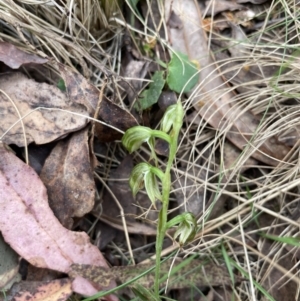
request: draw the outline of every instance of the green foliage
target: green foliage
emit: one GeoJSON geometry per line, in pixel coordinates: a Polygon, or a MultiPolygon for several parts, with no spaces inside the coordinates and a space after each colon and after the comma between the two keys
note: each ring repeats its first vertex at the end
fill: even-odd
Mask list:
{"type": "Polygon", "coordinates": [[[66,90],[66,88],[65,83],[63,79],[59,79],[58,84],[57,82],[57,86],[61,91],[65,92],[66,90]]]}
{"type": "Polygon", "coordinates": [[[143,143],[147,143],[151,151],[152,156],[155,160],[155,166],[145,162],[141,163],[134,167],[129,180],[130,186],[134,195],[136,195],[138,191],[144,187],[153,205],[157,199],[162,202],[162,208],[159,213],[156,242],[156,259],[155,278],[154,291],[155,295],[153,300],[159,299],[159,293],[160,261],[164,237],[167,229],[177,224],[178,226],[173,239],[178,238],[181,247],[195,236],[197,227],[195,217],[190,213],[184,213],[167,222],[167,216],[171,183],[171,168],[176,156],[178,137],[183,123],[184,111],[181,103],[179,100],[177,104],[170,106],[166,111],[162,119],[160,130],[153,130],[149,128],[141,126],[137,126],[127,130],[122,139],[123,145],[131,152],[137,150],[143,143]],[[169,155],[167,165],[164,172],[159,169],[154,147],[156,138],[161,138],[169,143],[169,155]],[[160,191],[158,180],[162,182],[162,191],[160,191]]]}
{"type": "Polygon", "coordinates": [[[196,65],[189,60],[187,55],[177,52],[172,55],[172,58],[168,65],[167,83],[170,89],[178,93],[185,92],[189,92],[197,83],[199,79],[198,71],[196,65]]]}
{"type": "Polygon", "coordinates": [[[178,239],[180,246],[182,246],[188,242],[193,240],[196,234],[197,224],[195,216],[191,213],[189,211],[175,217],[167,223],[167,227],[168,229],[172,227],[173,226],[178,225],[178,226],[175,233],[174,234],[174,239],[178,239]]]}
{"type": "Polygon", "coordinates": [[[146,191],[154,207],[155,207],[155,202],[158,198],[158,200],[162,200],[162,196],[160,192],[156,175],[159,174],[161,178],[162,176],[163,178],[163,173],[158,168],[154,167],[150,164],[144,162],[135,166],[131,174],[129,183],[133,194],[135,196],[138,192],[140,190],[145,186],[146,191]]]}
{"type": "Polygon", "coordinates": [[[281,237],[274,235],[267,234],[263,233],[260,233],[261,236],[271,240],[279,242],[290,245],[298,247],[300,247],[300,238],[296,237],[290,237],[284,236],[286,237],[281,237]]]}
{"type": "Polygon", "coordinates": [[[156,103],[157,103],[159,97],[165,84],[164,73],[163,71],[156,71],[152,77],[151,79],[152,81],[149,85],[149,87],[142,92],[139,99],[139,105],[140,109],[144,110],[147,109],[156,103]]]}
{"type": "Polygon", "coordinates": [[[170,61],[166,66],[163,62],[159,61],[159,63],[162,67],[167,69],[167,76],[165,80],[164,76],[165,72],[163,71],[156,71],[150,80],[153,81],[149,84],[148,88],[143,91],[140,96],[138,103],[137,108],[144,110],[149,108],[157,102],[166,82],[167,82],[169,88],[174,91],[178,93],[185,92],[189,92],[197,83],[199,79],[198,71],[196,65],[189,60],[187,55],[178,52],[174,52],[170,61]]]}

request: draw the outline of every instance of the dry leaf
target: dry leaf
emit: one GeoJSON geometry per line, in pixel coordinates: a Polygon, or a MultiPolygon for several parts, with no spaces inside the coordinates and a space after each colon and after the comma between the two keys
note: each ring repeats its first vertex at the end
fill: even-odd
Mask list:
{"type": "Polygon", "coordinates": [[[88,82],[81,74],[62,64],[56,62],[61,75],[64,81],[69,99],[75,103],[79,103],[86,107],[89,114],[93,117],[95,111],[98,103],[99,97],[99,90],[93,85],[88,82]]]}
{"type": "Polygon", "coordinates": [[[13,45],[9,43],[1,41],[0,42],[0,61],[4,62],[6,65],[13,69],[17,69],[21,66],[25,64],[33,63],[38,64],[43,64],[49,61],[47,60],[49,59],[42,58],[33,54],[29,54],[19,49],[13,45]]]}
{"type": "Polygon", "coordinates": [[[11,249],[9,245],[5,243],[1,234],[0,235],[0,290],[5,289],[6,289],[15,282],[17,282],[21,280],[21,278],[19,274],[18,275],[19,265],[19,259],[17,254],[11,249]]]}
{"type": "MultiPolygon", "coordinates": [[[[121,133],[107,126],[100,123],[96,123],[95,128],[95,135],[100,141],[105,142],[113,141],[122,137],[122,131],[126,131],[129,128],[138,124],[135,118],[126,110],[113,103],[104,96],[100,103],[99,114],[98,118],[109,125],[121,130],[121,133]]],[[[92,117],[97,107],[99,99],[99,91],[95,86],[91,84],[79,73],[75,72],[61,64],[57,64],[65,83],[69,98],[77,103],[81,103],[85,106],[92,117]]]]}
{"type": "MultiPolygon", "coordinates": [[[[98,249],[89,242],[89,237],[84,233],[73,232],[64,228],[55,217],[48,204],[46,189],[38,176],[31,167],[25,164],[1,144],[0,147],[0,189],[1,193],[0,204],[0,229],[5,240],[18,254],[37,267],[47,268],[67,273],[73,263],[92,264],[106,267],[107,265],[102,255],[98,249]]],[[[86,281],[75,279],[73,286],[73,290],[81,294],[88,295],[95,294],[97,290],[91,284],[86,281]]]]}
{"type": "MultiPolygon", "coordinates": [[[[132,215],[135,215],[137,210],[133,203],[135,203],[128,181],[130,174],[133,168],[133,162],[131,156],[126,156],[118,167],[110,173],[109,178],[108,184],[115,197],[116,197],[122,207],[124,211],[125,215],[130,215],[126,219],[133,221],[132,215]]],[[[119,217],[121,220],[120,214],[120,210],[114,199],[111,195],[109,191],[106,191],[103,200],[102,206],[104,214],[108,216],[115,217],[119,217]]]]}
{"type": "Polygon", "coordinates": [[[126,110],[121,108],[115,104],[110,101],[104,96],[100,106],[99,115],[99,119],[112,126],[122,131],[120,132],[115,130],[100,123],[95,123],[95,136],[102,142],[110,142],[119,139],[123,136],[123,132],[132,127],[138,125],[138,122],[132,114],[126,110]]]}
{"type": "MultiPolygon", "coordinates": [[[[18,109],[21,116],[29,115],[23,119],[27,138],[27,143],[34,142],[37,144],[42,144],[50,142],[66,134],[77,130],[85,126],[87,122],[85,116],[89,115],[82,105],[69,101],[64,93],[54,86],[49,85],[45,83],[38,83],[28,78],[24,75],[20,73],[3,74],[0,78],[0,90],[4,91],[11,99],[18,109]],[[83,116],[76,116],[71,113],[55,110],[55,108],[68,110],[83,116]],[[53,110],[44,110],[32,111],[38,107],[53,108],[53,110]]],[[[8,144],[15,144],[19,146],[24,146],[24,134],[21,125],[20,119],[13,105],[3,93],[0,93],[0,111],[2,117],[0,121],[0,135],[2,141],[8,144]],[[4,137],[3,134],[8,131],[4,137]]]]}
{"type": "Polygon", "coordinates": [[[64,278],[66,279],[52,280],[54,281],[28,282],[24,281],[17,284],[13,287],[11,291],[6,294],[8,300],[19,301],[62,301],[67,300],[72,293],[71,284],[71,280],[64,278]]]}
{"type": "Polygon", "coordinates": [[[42,170],[40,176],[47,189],[50,207],[63,226],[70,229],[72,225],[72,217],[81,217],[92,210],[94,205],[95,193],[95,185],[93,175],[93,171],[89,160],[88,133],[88,128],[75,133],[69,138],[59,142],[54,148],[46,160],[42,170]]]}

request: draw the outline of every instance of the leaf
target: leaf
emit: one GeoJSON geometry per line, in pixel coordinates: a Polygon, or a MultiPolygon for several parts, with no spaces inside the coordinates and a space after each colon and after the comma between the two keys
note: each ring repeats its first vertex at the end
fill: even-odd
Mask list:
{"type": "Polygon", "coordinates": [[[63,79],[59,79],[58,84],[57,82],[57,87],[63,92],[67,91],[66,90],[66,87],[63,79]]]}
{"type": "Polygon", "coordinates": [[[69,279],[64,278],[64,279],[55,280],[49,281],[31,281],[29,282],[23,281],[19,283],[15,286],[12,291],[6,294],[7,300],[22,301],[28,301],[26,300],[35,301],[62,301],[67,300],[72,293],[71,282],[69,279]]]}
{"type": "Polygon", "coordinates": [[[44,63],[48,62],[48,59],[42,58],[36,55],[27,53],[23,51],[11,44],[6,42],[1,41],[0,44],[0,60],[8,66],[13,69],[17,69],[21,66],[25,64],[33,63],[38,64],[44,64],[44,63]]]}
{"type": "MultiPolygon", "coordinates": [[[[20,73],[13,73],[0,76],[0,89],[8,95],[16,106],[21,116],[29,115],[23,119],[27,140],[27,144],[34,142],[37,144],[42,144],[50,142],[66,134],[77,130],[83,127],[87,124],[87,119],[85,118],[88,114],[87,109],[82,105],[69,101],[65,93],[61,92],[57,87],[49,85],[45,83],[38,83],[33,80],[29,79],[24,75],[20,73]],[[77,116],[61,110],[71,111],[82,116],[77,116]],[[39,107],[47,108],[47,110],[34,110],[39,107]]],[[[0,93],[0,110],[1,114],[0,125],[0,137],[2,141],[8,144],[15,144],[19,146],[25,146],[24,135],[19,116],[9,99],[2,93],[0,93]]]]}
{"type": "MultiPolygon", "coordinates": [[[[94,264],[98,266],[107,266],[103,257],[97,247],[90,244],[88,236],[84,233],[73,232],[64,228],[55,217],[48,204],[46,189],[38,176],[31,167],[25,164],[1,144],[0,147],[0,189],[1,193],[0,204],[0,230],[6,242],[22,257],[37,267],[46,268],[68,273],[71,265],[75,263],[90,264],[94,264]]],[[[96,288],[82,279],[75,279],[73,283],[73,290],[81,294],[88,295],[92,295],[101,288],[96,288]]]]}
{"type": "Polygon", "coordinates": [[[49,204],[55,215],[64,226],[70,229],[73,223],[71,217],[82,217],[93,209],[95,196],[95,185],[90,161],[88,141],[88,128],[72,134],[69,138],[59,142],[54,148],[46,160],[40,175],[41,179],[46,187],[48,192],[49,204]]]}
{"type": "Polygon", "coordinates": [[[74,102],[79,103],[86,107],[91,117],[95,117],[120,130],[121,132],[100,123],[95,123],[95,136],[102,142],[110,142],[121,138],[123,134],[127,129],[138,124],[135,118],[126,110],[118,106],[103,95],[102,99],[99,99],[100,92],[95,86],[91,84],[80,74],[63,65],[58,63],[58,67],[64,80],[69,98],[74,102]],[[100,106],[98,116],[94,116],[98,104],[100,106]]]}
{"type": "Polygon", "coordinates": [[[20,274],[18,274],[19,268],[19,260],[18,256],[4,241],[2,235],[0,235],[0,290],[5,289],[6,289],[15,282],[17,282],[21,280],[20,274]]]}
{"type": "Polygon", "coordinates": [[[196,65],[189,60],[188,56],[184,54],[179,52],[172,53],[172,57],[170,63],[169,61],[168,68],[167,83],[170,89],[178,93],[185,92],[189,92],[197,83],[199,79],[199,75],[196,75],[198,71],[196,65]]]}
{"type": "Polygon", "coordinates": [[[134,116],[129,112],[113,103],[109,99],[104,96],[101,102],[101,106],[100,106],[98,119],[99,119],[109,124],[122,131],[117,131],[100,123],[95,123],[95,134],[99,140],[99,141],[104,142],[111,142],[119,139],[123,136],[123,132],[132,127],[138,125],[138,123],[134,116]]]}
{"type": "Polygon", "coordinates": [[[149,85],[149,87],[142,92],[139,99],[139,103],[138,108],[140,108],[144,110],[150,107],[155,104],[158,100],[163,88],[165,84],[164,76],[163,78],[164,72],[162,71],[156,71],[152,77],[151,79],[152,81],[149,85]]]}
{"type": "Polygon", "coordinates": [[[261,236],[269,239],[272,240],[286,244],[294,246],[300,247],[300,238],[296,237],[287,236],[283,237],[278,236],[274,235],[272,235],[264,233],[260,233],[261,236]]]}

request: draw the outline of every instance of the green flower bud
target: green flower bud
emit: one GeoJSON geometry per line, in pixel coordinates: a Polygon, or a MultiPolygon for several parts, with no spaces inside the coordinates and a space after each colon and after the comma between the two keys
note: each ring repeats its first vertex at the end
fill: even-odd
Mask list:
{"type": "Polygon", "coordinates": [[[166,133],[168,133],[175,124],[180,128],[182,126],[182,122],[184,115],[184,111],[182,105],[180,101],[178,101],[177,104],[169,106],[166,111],[162,119],[161,124],[161,130],[166,133]]]}
{"type": "Polygon", "coordinates": [[[188,212],[187,212],[175,217],[168,222],[167,223],[167,228],[170,228],[175,225],[178,224],[177,230],[174,234],[174,240],[178,239],[180,246],[182,246],[193,239],[195,237],[197,229],[197,223],[195,217],[192,213],[188,212]]]}
{"type": "Polygon", "coordinates": [[[131,153],[136,150],[145,142],[152,144],[152,129],[148,128],[149,127],[138,126],[134,126],[126,131],[122,138],[122,142],[126,149],[131,153]]]}
{"type": "Polygon", "coordinates": [[[162,195],[161,195],[157,179],[157,175],[161,179],[163,176],[163,172],[157,168],[147,163],[143,162],[135,166],[132,171],[129,182],[130,187],[134,196],[138,193],[138,191],[145,187],[148,196],[155,208],[155,202],[157,199],[160,200],[162,199],[162,195]]]}

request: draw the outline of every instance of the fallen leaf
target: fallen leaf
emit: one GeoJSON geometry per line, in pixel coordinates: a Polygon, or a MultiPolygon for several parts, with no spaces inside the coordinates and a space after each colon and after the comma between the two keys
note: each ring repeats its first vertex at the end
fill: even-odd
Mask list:
{"type": "Polygon", "coordinates": [[[98,103],[99,97],[99,90],[93,85],[88,82],[81,74],[62,64],[56,62],[57,66],[64,81],[65,87],[69,98],[72,102],[79,103],[85,106],[90,116],[93,116],[93,114],[96,109],[98,103]]]}
{"type": "Polygon", "coordinates": [[[72,217],[82,217],[93,209],[95,196],[95,185],[92,168],[89,160],[88,129],[84,129],[71,135],[72,136],[59,142],[54,148],[46,160],[40,175],[41,179],[46,187],[48,193],[49,203],[50,207],[63,226],[70,229],[73,223],[72,217]]]}
{"type": "Polygon", "coordinates": [[[95,123],[95,136],[102,142],[110,142],[121,138],[123,134],[127,129],[138,124],[135,118],[126,110],[113,103],[103,95],[103,99],[100,99],[100,104],[98,104],[99,98],[99,90],[95,86],[91,84],[80,74],[63,65],[58,63],[58,67],[64,80],[68,96],[74,102],[83,104],[87,109],[91,117],[94,117],[94,113],[98,105],[100,105],[98,119],[105,122],[107,125],[100,123],[95,123]],[[115,130],[111,127],[117,128],[115,130]]]}
{"type": "Polygon", "coordinates": [[[33,63],[38,64],[43,64],[49,61],[47,60],[49,59],[42,58],[36,55],[27,53],[21,50],[15,46],[7,42],[1,41],[0,42],[0,61],[4,62],[6,65],[13,69],[17,69],[21,66],[25,64],[33,63]]]}
{"type": "Polygon", "coordinates": [[[9,288],[13,283],[13,282],[17,282],[21,280],[21,278],[19,274],[18,275],[19,265],[19,256],[11,249],[9,245],[5,243],[1,234],[0,235],[0,290],[9,288]]]}
{"type": "Polygon", "coordinates": [[[95,134],[99,141],[104,142],[111,142],[120,139],[125,131],[130,128],[134,126],[138,125],[138,123],[134,116],[129,112],[127,110],[123,109],[110,101],[104,96],[102,100],[99,112],[99,119],[105,122],[106,124],[111,125],[120,131],[118,131],[110,127],[108,127],[101,123],[95,123],[95,134]]]}
{"type": "MultiPolygon", "coordinates": [[[[210,193],[205,193],[205,186],[198,183],[202,180],[203,184],[208,177],[207,171],[196,166],[200,166],[195,163],[195,167],[192,168],[192,172],[189,168],[177,168],[183,172],[184,172],[185,176],[176,177],[173,173],[172,176],[172,185],[174,188],[174,193],[176,197],[176,201],[179,207],[179,213],[190,212],[196,216],[200,215],[205,207],[205,202],[204,198],[209,199],[210,193]],[[196,183],[194,179],[195,178],[199,179],[199,182],[196,183]],[[191,176],[195,177],[193,179],[189,178],[191,176]]],[[[204,164],[202,166],[205,166],[205,162],[204,164]]]]}
{"type": "MultiPolygon", "coordinates": [[[[26,116],[23,120],[28,143],[34,142],[37,144],[42,144],[50,142],[68,133],[78,130],[86,125],[88,112],[82,105],[69,101],[65,93],[61,92],[57,87],[43,83],[38,83],[28,78],[24,75],[20,73],[3,74],[0,78],[0,90],[4,91],[16,106],[22,117],[26,116]],[[32,111],[40,107],[48,108],[46,110],[41,110],[32,111]],[[73,112],[81,116],[76,116],[68,112],[60,110],[65,110],[73,112]]],[[[19,117],[16,110],[13,105],[3,93],[0,93],[0,111],[2,117],[0,121],[0,137],[2,141],[8,144],[15,144],[19,146],[25,146],[24,135],[19,117]]]]}
{"type": "MultiPolygon", "coordinates": [[[[31,167],[24,163],[11,152],[7,150],[4,144],[0,144],[0,225],[0,229],[5,240],[17,253],[33,265],[38,267],[47,268],[63,272],[68,273],[71,265],[75,263],[92,264],[106,267],[107,265],[102,255],[98,249],[89,242],[89,238],[86,233],[73,232],[64,228],[55,217],[48,204],[46,189],[38,176],[31,167]]],[[[73,284],[73,290],[84,295],[92,295],[98,291],[89,283],[76,280],[73,284]]]]}
{"type": "Polygon", "coordinates": [[[67,300],[72,293],[71,285],[71,281],[66,278],[62,279],[49,281],[43,281],[39,282],[37,281],[33,281],[29,282],[23,281],[15,285],[11,291],[6,294],[7,300],[20,301],[62,301],[67,300]]]}
{"type": "Polygon", "coordinates": [[[120,209],[118,205],[113,199],[116,198],[123,209],[125,215],[130,215],[125,218],[132,221],[134,220],[132,216],[136,214],[137,210],[136,206],[134,205],[135,201],[130,188],[128,180],[131,172],[133,168],[133,162],[132,157],[129,155],[124,158],[119,166],[114,170],[112,170],[109,176],[108,185],[111,191],[106,191],[103,198],[102,207],[103,213],[108,216],[121,219],[120,214],[120,209]],[[113,193],[114,197],[110,194],[113,193]]]}
{"type": "MultiPolygon", "coordinates": [[[[101,248],[103,248],[103,244],[112,241],[118,233],[123,236],[124,227],[129,227],[134,220],[133,216],[136,216],[137,208],[135,205],[135,201],[133,197],[132,192],[129,186],[128,180],[133,167],[132,157],[129,155],[124,158],[119,166],[115,169],[110,171],[108,182],[108,189],[105,189],[101,205],[101,215],[97,209],[93,211],[94,216],[104,222],[106,224],[98,224],[98,231],[101,231],[100,242],[101,248]],[[105,232],[107,228],[110,228],[122,230],[122,233],[120,232],[109,230],[112,236],[108,237],[102,232],[105,232]]],[[[140,230],[141,234],[142,229],[135,228],[136,231],[140,230]]],[[[128,232],[128,229],[124,230],[128,232]]]]}
{"type": "Polygon", "coordinates": [[[124,72],[123,77],[127,79],[125,82],[125,80],[120,82],[120,84],[123,89],[126,93],[126,96],[130,105],[134,104],[133,103],[136,99],[138,94],[141,90],[143,85],[143,80],[145,77],[148,71],[149,63],[144,61],[140,61],[132,59],[130,59],[130,60],[124,68],[124,72]]]}

